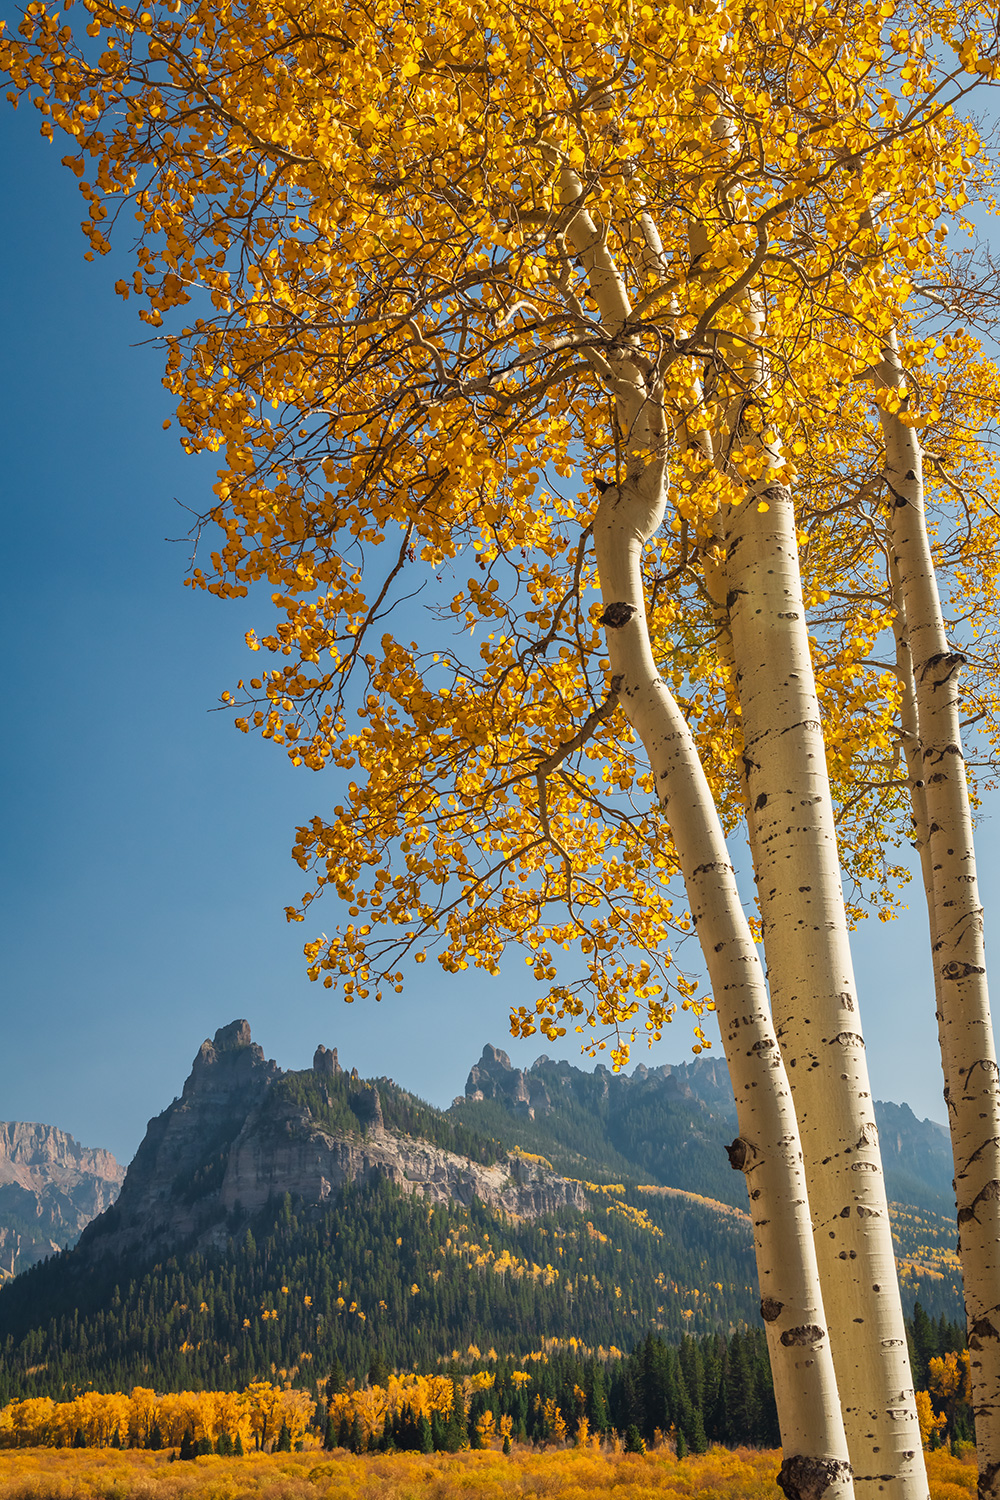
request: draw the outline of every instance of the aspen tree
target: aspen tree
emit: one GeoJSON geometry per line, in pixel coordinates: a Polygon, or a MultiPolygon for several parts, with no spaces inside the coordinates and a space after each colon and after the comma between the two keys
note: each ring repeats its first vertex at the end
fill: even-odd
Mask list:
{"type": "Polygon", "coordinates": [[[892,338],[874,375],[884,443],[891,572],[897,612],[897,661],[904,687],[903,743],[930,928],[937,1018],[954,1163],[961,1261],[966,1303],[981,1496],[1000,1495],[1000,1108],[1000,1081],[988,992],[982,908],[978,890],[972,821],[962,746],[960,676],[965,657],[947,639],[926,520],[921,439],[914,425],[897,342],[892,338]]]}
{"type": "MultiPolygon", "coordinates": [[[[779,1483],[790,1500],[854,1493],[823,1310],[794,1108],[772,1023],[763,976],[710,789],[689,728],[657,666],[650,646],[642,572],[643,554],[662,522],[666,506],[666,417],[661,402],[626,359],[615,378],[619,424],[629,439],[622,480],[604,489],[593,523],[598,580],[604,606],[602,615],[615,690],[649,757],[657,797],[666,814],[713,990],[737,1106],[740,1134],[729,1150],[733,1167],[747,1174],[763,1315],[766,1325],[784,1454],[779,1483]]],[[[627,323],[631,310],[622,280],[591,215],[581,206],[568,223],[567,234],[589,277],[607,337],[613,340],[627,323]]],[[[585,202],[579,177],[562,167],[562,198],[570,206],[585,202]]],[[[651,225],[645,226],[652,251],[660,251],[651,225]]]]}
{"type": "Polygon", "coordinates": [[[861,1031],[818,700],[814,683],[798,566],[793,501],[785,486],[770,484],[736,510],[726,535],[726,578],[743,729],[751,849],[761,915],[772,1010],[794,1093],[807,1172],[821,1278],[831,1326],[847,1431],[859,1494],[881,1490],[903,1496],[927,1494],[874,1111],[861,1031]]]}
{"type": "MultiPolygon", "coordinates": [[[[208,3],[141,10],[89,0],[91,46],[36,0],[2,54],[17,92],[74,139],[92,254],[108,249],[107,225],[127,201],[139,226],[133,278],[118,284],[153,330],[165,327],[166,375],[187,449],[221,454],[210,523],[222,532],[210,563],[199,557],[191,583],[231,598],[267,581],[276,614],[248,641],[257,674],[226,695],[241,728],[283,745],[293,764],[340,772],[343,800],[299,830],[294,856],[313,881],[292,921],[331,885],[348,913],[340,929],[305,944],[310,975],[351,1000],[402,987],[404,958],[496,974],[504,950],[522,948],[538,990],[511,1015],[515,1033],[562,1036],[570,1023],[623,1065],[639,1023],[655,1039],[681,1004],[700,1016],[710,1004],[678,967],[671,945],[695,926],[704,945],[740,1094],[767,1085],[768,1111],[743,1124],[733,1153],[749,1177],[786,1173],[758,1215],[784,1224],[793,1282],[770,1335],[826,1327],[813,1283],[780,1072],[744,1042],[742,997],[758,1042],[773,1041],[721,835],[743,812],[729,769],[738,732],[707,705],[719,675],[703,580],[719,570],[719,522],[745,482],[733,451],[713,471],[680,431],[732,409],[754,332],[748,300],[768,309],[766,361],[776,430],[877,358],[880,326],[898,314],[921,242],[912,203],[918,180],[944,192],[963,178],[963,160],[909,149],[978,59],[974,7],[931,17],[950,62],[918,67],[882,35],[893,4],[783,6],[742,12],[619,3],[436,6],[208,3]],[[872,192],[890,184],[892,245],[859,257],[858,220],[872,192]],[[418,625],[406,603],[426,588],[437,612],[418,625]],[[671,881],[683,874],[692,911],[677,911],[671,881]],[[710,226],[705,252],[690,247],[691,223],[710,226]]],[[[794,1492],[848,1486],[820,1335],[816,1352],[778,1337],[776,1381],[792,1401],[789,1348],[817,1385],[808,1416],[783,1419],[804,1455],[834,1468],[785,1477],[794,1492]]],[[[808,894],[795,889],[781,916],[794,927],[809,921],[808,894]]],[[[795,465],[779,452],[770,483],[791,486],[795,465]]],[[[746,676],[759,664],[736,639],[731,664],[746,676]]],[[[894,1448],[883,1473],[911,1462],[894,1448]]]]}
{"type": "MultiPolygon", "coordinates": [[[[739,703],[747,823],[775,1023],[796,1101],[822,1282],[831,1324],[848,1441],[859,1493],[886,1488],[900,1496],[926,1496],[926,1482],[873,1106],[864,1058],[819,700],[813,672],[798,558],[795,513],[790,490],[782,481],[782,455],[777,433],[769,427],[772,378],[761,349],[768,332],[762,296],[750,285],[744,300],[748,345],[727,341],[731,401],[711,440],[715,462],[746,486],[720,514],[723,560],[713,586],[713,600],[739,703]]],[[[696,246],[708,248],[711,238],[699,224],[692,235],[696,246]]]]}

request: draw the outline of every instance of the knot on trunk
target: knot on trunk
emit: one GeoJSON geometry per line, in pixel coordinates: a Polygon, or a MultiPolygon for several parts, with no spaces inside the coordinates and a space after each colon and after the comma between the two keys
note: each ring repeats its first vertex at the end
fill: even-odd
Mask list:
{"type": "Polygon", "coordinates": [[[860,1034],[845,1030],[831,1038],[831,1044],[839,1044],[843,1046],[854,1045],[864,1047],[864,1042],[863,1038],[860,1034]]]}
{"type": "Polygon", "coordinates": [[[761,1300],[760,1307],[761,1316],[765,1322],[769,1323],[775,1321],[782,1311],[784,1304],[780,1301],[771,1297],[766,1297],[761,1300]]]}
{"type": "Polygon", "coordinates": [[[976,1208],[982,1203],[1000,1199],[1000,1182],[994,1179],[987,1183],[976,1196],[970,1206],[960,1209],[957,1215],[957,1221],[959,1225],[977,1217],[976,1208]]]}
{"type": "Polygon", "coordinates": [[[750,1142],[738,1136],[726,1149],[731,1167],[735,1170],[748,1171],[752,1165],[753,1161],[757,1154],[756,1147],[750,1142]]]}
{"type": "Polygon", "coordinates": [[[784,1347],[815,1346],[825,1337],[825,1329],[817,1325],[803,1325],[787,1329],[781,1336],[781,1342],[784,1347]]]}
{"type": "Polygon", "coordinates": [[[803,1455],[794,1455],[784,1459],[777,1477],[777,1484],[788,1500],[821,1500],[828,1489],[850,1476],[851,1465],[845,1460],[819,1458],[803,1455]]]}
{"type": "Polygon", "coordinates": [[[791,492],[787,487],[779,484],[775,484],[770,486],[762,492],[760,498],[769,503],[791,502],[791,492]]]}
{"type": "Polygon", "coordinates": [[[608,605],[599,619],[598,623],[608,629],[620,629],[627,625],[638,611],[635,606],[625,602],[613,602],[608,605]]]}
{"type": "Polygon", "coordinates": [[[991,1321],[985,1317],[975,1320],[970,1330],[969,1347],[975,1351],[982,1349],[982,1340],[988,1338],[997,1339],[1000,1335],[991,1321]]]}
{"type": "Polygon", "coordinates": [[[992,1463],[982,1465],[980,1469],[978,1491],[982,1495],[989,1495],[993,1493],[995,1481],[1000,1468],[1000,1460],[992,1463]]]}
{"type": "Polygon", "coordinates": [[[967,660],[964,654],[960,652],[945,652],[932,655],[924,664],[920,673],[921,681],[929,674],[933,674],[933,684],[934,688],[945,685],[967,660]]]}
{"type": "Polygon", "coordinates": [[[982,974],[986,971],[983,967],[968,963],[956,961],[951,961],[943,966],[941,971],[942,977],[948,980],[955,981],[976,975],[982,974]]]}

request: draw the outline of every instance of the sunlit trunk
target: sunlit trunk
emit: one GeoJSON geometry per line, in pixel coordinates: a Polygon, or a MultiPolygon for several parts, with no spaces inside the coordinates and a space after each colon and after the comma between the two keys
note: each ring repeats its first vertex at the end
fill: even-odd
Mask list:
{"type": "MultiPolygon", "coordinates": [[[[732,1166],[746,1174],[759,1279],[784,1455],[779,1481],[790,1500],[842,1500],[854,1492],[818,1273],[794,1108],[771,1019],[763,973],[743,909],[719,817],[690,729],[655,663],[649,637],[642,578],[642,555],[665,516],[666,415],[627,353],[611,367],[596,353],[593,360],[615,399],[624,442],[623,473],[603,494],[592,526],[611,675],[624,710],[649,758],[658,800],[667,817],[709,975],[735,1094],[740,1135],[729,1149],[732,1166]]],[[[567,242],[583,267],[607,334],[618,335],[631,313],[627,295],[603,236],[583,204],[582,184],[574,172],[562,168],[562,203],[580,208],[567,227],[567,242]]],[[[653,225],[642,224],[650,255],[659,248],[653,225]]]]}
{"type": "Polygon", "coordinates": [[[729,1149],[731,1164],[746,1174],[759,1278],[784,1454],[779,1482],[790,1500],[829,1500],[854,1493],[820,1286],[794,1107],[770,1015],[763,973],[743,908],[715,805],[688,725],[655,664],[648,635],[641,577],[641,554],[663,517],[662,483],[655,474],[604,493],[593,525],[611,670],[623,707],[649,757],[659,802],[666,813],[710,979],[737,1106],[740,1135],[729,1149]]]}
{"type": "Polygon", "coordinates": [[[834,816],[800,580],[793,503],[787,488],[764,481],[727,517],[726,582],[742,721],[750,840],[760,909],[773,1016],[791,1081],[805,1161],[819,1267],[857,1492],[903,1500],[924,1500],[927,1488],[842,891],[834,816]]]}
{"type": "Polygon", "coordinates": [[[915,709],[916,746],[910,744],[907,768],[928,899],[938,1024],[954,1162],[960,1257],[965,1288],[981,1497],[1000,1497],[1000,1084],[988,995],[982,912],[978,890],[972,825],[961,737],[959,677],[964,658],[947,640],[926,523],[921,446],[914,428],[905,421],[905,378],[894,346],[887,349],[877,378],[903,406],[897,413],[879,406],[884,442],[894,589],[899,619],[897,642],[915,709]]]}

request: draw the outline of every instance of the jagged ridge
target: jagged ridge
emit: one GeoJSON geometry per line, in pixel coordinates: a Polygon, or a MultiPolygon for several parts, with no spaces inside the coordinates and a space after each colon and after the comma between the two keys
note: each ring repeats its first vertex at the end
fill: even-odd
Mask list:
{"type": "Polygon", "coordinates": [[[540,1164],[494,1147],[444,1121],[444,1117],[385,1080],[386,1111],[378,1085],[344,1073],[334,1050],[318,1047],[312,1070],[286,1074],[253,1042],[247,1021],[240,1020],[222,1028],[200,1047],[180,1098],[152,1120],[127,1174],[118,1202],[88,1228],[79,1247],[84,1257],[157,1253],[173,1247],[222,1246],[237,1225],[286,1192],[306,1204],[325,1204],[336,1199],[348,1185],[368,1184],[378,1177],[436,1203],[478,1201],[523,1219],[586,1204],[581,1187],[540,1164]],[[454,1146],[477,1149],[481,1160],[393,1126],[408,1119],[452,1138],[454,1146]]]}

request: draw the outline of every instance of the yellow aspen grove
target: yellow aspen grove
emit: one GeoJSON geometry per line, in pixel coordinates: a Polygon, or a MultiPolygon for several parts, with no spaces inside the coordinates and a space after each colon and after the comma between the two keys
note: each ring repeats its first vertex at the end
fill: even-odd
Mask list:
{"type": "Polygon", "coordinates": [[[929,916],[937,1014],[954,1162],[961,1266],[965,1293],[981,1493],[994,1495],[1000,1480],[1000,1080],[988,994],[982,908],[978,890],[972,821],[962,745],[960,677],[965,658],[947,637],[926,521],[922,444],[909,409],[911,402],[896,340],[891,340],[876,371],[879,412],[885,444],[885,476],[893,585],[898,621],[896,639],[906,710],[904,749],[929,916]]]}
{"type": "MultiPolygon", "coordinates": [[[[511,1016],[515,1033],[561,1036],[570,1024],[621,1067],[639,1030],[656,1039],[677,1009],[718,1009],[741,1116],[732,1164],[747,1174],[785,1448],[782,1482],[789,1497],[845,1496],[852,1486],[830,1355],[853,1308],[850,1278],[820,1292],[794,1113],[724,835],[742,820],[740,709],[763,659],[754,625],[771,582],[749,560],[764,462],[791,589],[799,590],[791,507],[799,444],[789,439],[805,413],[829,416],[828,444],[854,440],[843,394],[876,362],[931,251],[928,202],[965,201],[975,132],[953,114],[977,79],[997,73],[982,9],[867,1],[734,7],[610,0],[420,4],[174,0],[142,7],[86,0],[82,27],[35,0],[1,42],[12,95],[40,108],[43,134],[65,133],[87,211],[88,255],[105,253],[114,220],[136,235],[133,273],[117,285],[160,339],[185,449],[219,454],[214,500],[204,520],[217,549],[192,568],[190,584],[230,598],[267,583],[247,677],[225,696],[240,728],[280,744],[294,764],[333,772],[339,801],[298,830],[294,855],[312,883],[290,919],[303,922],[327,886],[346,910],[342,926],[305,944],[310,975],[351,1002],[402,987],[408,961],[497,973],[504,952],[521,949],[537,989],[511,1016]],[[761,597],[732,601],[732,652],[718,649],[719,581],[739,566],[761,597]],[[714,986],[703,998],[674,951],[695,930],[714,986]],[[766,424],[747,407],[746,370],[767,370],[766,424]],[[878,243],[864,224],[875,194],[882,202],[878,243]],[[725,436],[714,460],[698,432],[725,436]]],[[[858,1489],[924,1495],[913,1407],[882,1344],[896,1335],[866,1311],[864,1361],[849,1347],[847,1409],[902,1410],[913,1444],[861,1442],[858,1489]]],[[[843,611],[843,648],[809,709],[877,756],[895,701],[870,714],[847,684],[881,619],[868,605],[843,611]]],[[[824,803],[810,836],[833,824],[820,735],[798,736],[793,774],[824,803]]],[[[824,1019],[833,1150],[854,1083],[824,1019]]],[[[782,988],[803,1032],[842,952],[817,975],[815,945],[802,984],[782,988]]],[[[819,897],[795,887],[779,910],[783,931],[808,929],[819,897]]],[[[871,830],[845,849],[872,882],[871,830]]],[[[871,1141],[855,1160],[875,1167],[871,1141]]]]}

